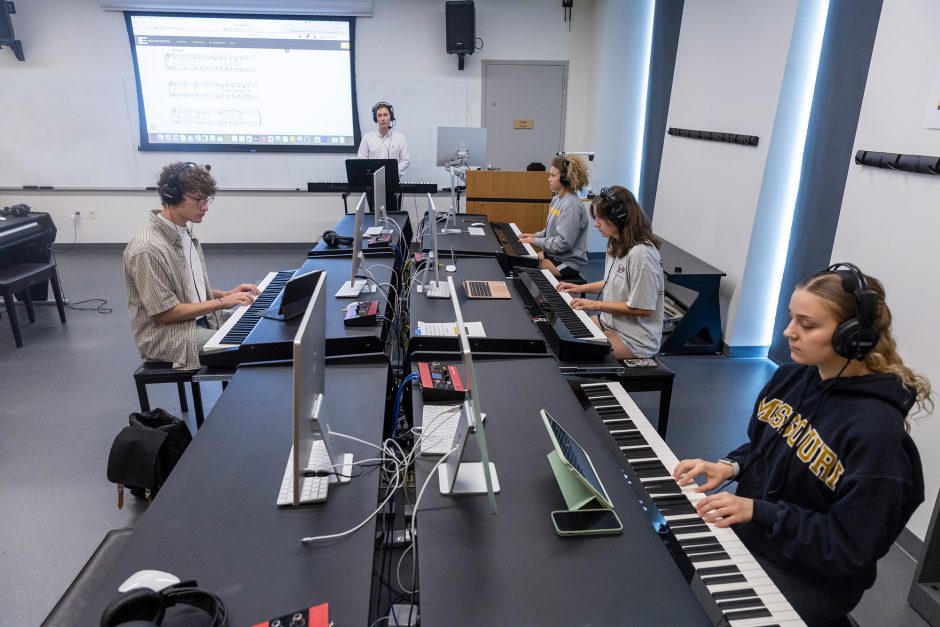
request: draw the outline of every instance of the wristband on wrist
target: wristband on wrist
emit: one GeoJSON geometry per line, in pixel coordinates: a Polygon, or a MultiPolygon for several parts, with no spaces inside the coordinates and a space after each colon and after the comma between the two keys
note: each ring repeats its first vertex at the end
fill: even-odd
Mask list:
{"type": "Polygon", "coordinates": [[[732,468],[732,473],[731,478],[734,479],[738,475],[740,468],[738,463],[732,460],[726,458],[722,458],[718,460],[718,464],[723,464],[728,466],[732,468]]]}
{"type": "Polygon", "coordinates": [[[221,298],[217,298],[217,299],[220,304],[220,310],[225,308],[224,303],[221,298]]]}

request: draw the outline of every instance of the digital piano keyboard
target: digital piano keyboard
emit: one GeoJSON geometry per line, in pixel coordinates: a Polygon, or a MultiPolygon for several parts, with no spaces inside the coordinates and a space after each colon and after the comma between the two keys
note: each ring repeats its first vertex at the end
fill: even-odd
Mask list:
{"type": "Polygon", "coordinates": [[[528,306],[536,308],[545,319],[545,323],[540,325],[549,343],[560,360],[568,362],[588,361],[602,359],[610,353],[611,347],[608,339],[583,310],[573,310],[570,305],[572,298],[568,293],[557,292],[558,280],[547,270],[524,268],[517,268],[516,282],[523,299],[528,306]]]}
{"type": "Polygon", "coordinates": [[[672,547],[673,555],[684,567],[691,586],[714,624],[735,627],[793,627],[805,624],[732,529],[716,527],[705,522],[696,512],[694,505],[707,495],[695,492],[696,485],[681,487],[672,478],[672,472],[679,461],[620,384],[603,382],[579,385],[578,395],[583,405],[597,414],[604,429],[611,435],[619,453],[625,461],[624,475],[650,516],[661,537],[672,547]]]}
{"type": "Polygon", "coordinates": [[[497,239],[509,260],[509,266],[539,268],[539,261],[537,253],[531,245],[519,242],[518,237],[522,233],[515,223],[490,222],[497,239]]]}

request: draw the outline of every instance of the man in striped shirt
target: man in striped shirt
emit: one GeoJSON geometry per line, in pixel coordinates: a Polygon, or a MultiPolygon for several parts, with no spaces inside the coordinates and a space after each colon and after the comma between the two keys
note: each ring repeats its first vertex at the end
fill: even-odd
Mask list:
{"type": "Polygon", "coordinates": [[[231,290],[223,291],[211,288],[200,243],[187,223],[201,223],[217,191],[216,182],[206,168],[190,162],[169,164],[163,170],[157,183],[163,209],[152,212],[146,225],[132,237],[123,254],[124,270],[132,328],[141,356],[146,360],[172,362],[174,369],[189,370],[200,368],[198,351],[212,336],[221,323],[221,310],[240,305],[249,305],[260,292],[254,284],[241,284],[231,290]]]}

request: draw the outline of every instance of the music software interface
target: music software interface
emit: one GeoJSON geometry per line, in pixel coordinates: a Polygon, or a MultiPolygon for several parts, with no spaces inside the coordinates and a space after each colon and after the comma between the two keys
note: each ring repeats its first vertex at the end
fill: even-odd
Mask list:
{"type": "Polygon", "coordinates": [[[295,18],[261,18],[146,15],[128,15],[128,23],[134,47],[142,107],[142,144],[180,144],[251,147],[347,147],[355,145],[353,118],[350,22],[345,20],[310,20],[295,18]]]}

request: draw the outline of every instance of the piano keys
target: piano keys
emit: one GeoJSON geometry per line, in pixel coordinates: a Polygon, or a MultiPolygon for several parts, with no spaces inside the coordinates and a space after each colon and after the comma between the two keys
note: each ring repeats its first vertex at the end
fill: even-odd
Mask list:
{"type": "Polygon", "coordinates": [[[262,292],[250,306],[239,306],[204,346],[200,355],[200,362],[207,366],[227,368],[236,366],[241,363],[240,348],[262,317],[263,313],[278,297],[286,284],[294,275],[294,270],[271,272],[257,285],[262,292]]]}
{"type": "Polygon", "coordinates": [[[490,222],[496,236],[505,253],[509,260],[509,266],[539,268],[539,263],[538,255],[531,245],[519,242],[518,238],[521,232],[515,223],[490,222]]]}
{"type": "Polygon", "coordinates": [[[546,321],[539,325],[559,360],[569,362],[600,360],[610,354],[611,349],[609,341],[604,334],[583,310],[575,310],[570,307],[572,297],[567,293],[561,293],[557,291],[558,280],[547,270],[527,268],[517,268],[518,273],[514,279],[521,294],[527,305],[535,308],[546,321]]]}
{"type": "Polygon", "coordinates": [[[707,495],[694,491],[697,485],[681,486],[672,479],[672,472],[679,461],[620,384],[604,382],[579,385],[579,397],[586,408],[592,408],[611,437],[618,452],[626,460],[625,476],[640,500],[647,508],[661,536],[678,545],[678,549],[694,570],[690,582],[710,616],[733,627],[795,626],[804,624],[799,616],[732,529],[716,527],[707,523],[696,513],[695,504],[707,495]]]}
{"type": "MultiPolygon", "coordinates": [[[[307,192],[334,193],[359,193],[367,191],[371,191],[371,188],[351,185],[346,181],[316,181],[307,183],[307,192]]],[[[412,194],[438,193],[437,183],[427,182],[400,181],[397,188],[388,188],[387,192],[391,193],[412,194]]]]}

